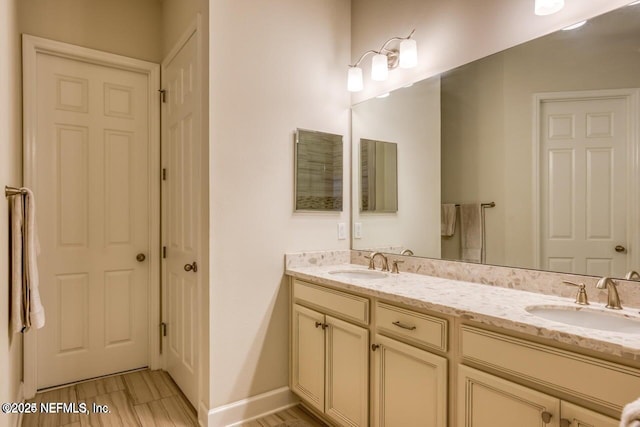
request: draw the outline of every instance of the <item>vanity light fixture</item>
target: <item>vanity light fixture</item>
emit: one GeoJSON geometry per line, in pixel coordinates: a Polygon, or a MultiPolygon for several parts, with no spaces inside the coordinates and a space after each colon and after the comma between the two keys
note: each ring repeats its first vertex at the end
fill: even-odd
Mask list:
{"type": "Polygon", "coordinates": [[[581,27],[587,23],[587,20],[583,20],[585,21],[582,21],[566,27],[561,30],[565,31],[568,31],[576,29],[581,27]]]}
{"type": "Polygon", "coordinates": [[[535,0],[535,14],[541,16],[550,15],[555,13],[561,10],[564,6],[564,0],[535,0]]]}
{"type": "Polygon", "coordinates": [[[411,68],[417,66],[417,46],[416,41],[411,38],[415,32],[415,28],[407,37],[394,37],[387,40],[378,51],[372,50],[366,51],[354,64],[349,66],[347,87],[350,92],[357,92],[363,90],[363,75],[362,70],[359,66],[363,59],[370,54],[373,54],[371,70],[371,78],[375,81],[383,81],[387,79],[389,70],[394,69],[399,66],[402,68],[411,68]],[[389,49],[388,46],[391,42],[401,40],[398,49],[389,49]]]}

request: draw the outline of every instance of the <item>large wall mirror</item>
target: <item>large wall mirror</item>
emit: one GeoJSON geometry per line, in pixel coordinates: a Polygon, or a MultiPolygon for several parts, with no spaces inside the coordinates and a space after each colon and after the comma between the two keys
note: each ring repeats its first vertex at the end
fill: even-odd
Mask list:
{"type": "Polygon", "coordinates": [[[640,270],[640,133],[640,5],[624,7],[592,19],[580,28],[554,33],[479,60],[393,92],[388,97],[367,100],[352,107],[353,248],[400,253],[408,248],[418,256],[456,260],[463,260],[463,254],[479,250],[477,261],[489,264],[583,274],[624,277],[629,270],[640,270]],[[397,212],[361,212],[360,173],[362,165],[361,144],[365,140],[397,142],[397,212]]]}

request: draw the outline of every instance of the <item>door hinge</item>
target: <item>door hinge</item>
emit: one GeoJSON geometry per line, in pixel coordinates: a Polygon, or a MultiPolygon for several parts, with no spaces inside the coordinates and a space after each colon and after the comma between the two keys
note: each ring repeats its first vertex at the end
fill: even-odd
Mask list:
{"type": "Polygon", "coordinates": [[[160,325],[161,330],[163,338],[167,336],[167,324],[163,322],[160,325]]]}
{"type": "Polygon", "coordinates": [[[167,257],[167,248],[168,247],[164,246],[162,248],[162,257],[165,258],[167,257]]]}
{"type": "Polygon", "coordinates": [[[163,181],[166,181],[167,179],[167,170],[168,169],[164,168],[163,167],[161,177],[163,181]]]}
{"type": "Polygon", "coordinates": [[[167,102],[166,100],[167,90],[163,89],[160,89],[159,92],[160,92],[161,100],[162,103],[166,103],[167,102]]]}

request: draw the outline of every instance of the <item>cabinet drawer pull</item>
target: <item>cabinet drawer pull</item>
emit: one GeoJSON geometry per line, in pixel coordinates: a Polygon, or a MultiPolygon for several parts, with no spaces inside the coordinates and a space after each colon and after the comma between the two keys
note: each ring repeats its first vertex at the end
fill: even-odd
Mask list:
{"type": "Polygon", "coordinates": [[[381,346],[377,344],[372,344],[371,347],[372,351],[376,352],[375,351],[381,346]]]}
{"type": "Polygon", "coordinates": [[[412,326],[404,324],[399,321],[394,321],[396,322],[392,322],[392,324],[403,329],[410,330],[415,330],[416,328],[416,326],[412,326]]]}
{"type": "Polygon", "coordinates": [[[541,415],[542,421],[546,424],[547,424],[551,421],[552,417],[552,414],[546,411],[545,411],[541,413],[541,415]]]}
{"type": "Polygon", "coordinates": [[[560,427],[570,427],[571,425],[571,421],[567,419],[563,418],[560,421],[560,427]]]}

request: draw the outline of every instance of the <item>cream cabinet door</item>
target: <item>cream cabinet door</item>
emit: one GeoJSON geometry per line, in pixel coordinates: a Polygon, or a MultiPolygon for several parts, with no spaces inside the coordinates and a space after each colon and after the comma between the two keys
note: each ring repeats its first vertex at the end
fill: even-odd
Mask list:
{"type": "Polygon", "coordinates": [[[369,346],[368,330],[326,315],[326,371],[325,414],[340,425],[349,426],[368,426],[369,356],[368,352],[369,346]]]}
{"type": "Polygon", "coordinates": [[[459,364],[458,371],[458,427],[560,427],[560,400],[550,396],[465,366],[459,364]]]}
{"type": "Polygon", "coordinates": [[[561,403],[561,415],[562,413],[561,427],[619,427],[620,421],[603,415],[582,407],[563,401],[561,403]]]}
{"type": "Polygon", "coordinates": [[[375,359],[374,376],[374,426],[379,427],[413,426],[436,427],[447,427],[447,359],[380,335],[376,335],[375,342],[378,346],[374,354],[375,359]]]}
{"type": "Polygon", "coordinates": [[[325,394],[324,387],[325,376],[324,365],[325,358],[324,315],[296,304],[293,306],[292,327],[292,386],[293,390],[319,411],[324,412],[324,398],[325,394]]]}

